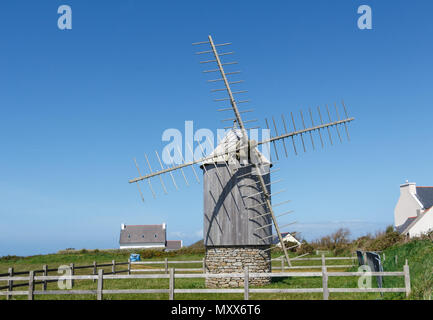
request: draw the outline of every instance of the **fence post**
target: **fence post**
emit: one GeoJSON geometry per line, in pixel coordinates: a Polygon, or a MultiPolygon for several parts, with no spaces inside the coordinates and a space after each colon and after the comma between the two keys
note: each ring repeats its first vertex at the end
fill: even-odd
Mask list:
{"type": "MultiPolygon", "coordinates": [[[[96,261],[93,261],[93,275],[97,275],[97,265],[96,261]]],[[[94,282],[97,280],[93,279],[93,283],[94,282]]]]}
{"type": "Polygon", "coordinates": [[[322,266],[322,277],[323,295],[323,300],[329,300],[328,280],[327,269],[326,271],[326,266],[322,266]]]}
{"type": "Polygon", "coordinates": [[[383,254],[383,260],[385,263],[386,260],[386,256],[384,252],[383,254]]]}
{"type": "Polygon", "coordinates": [[[247,265],[244,270],[244,300],[249,300],[249,270],[247,265]]]}
{"type": "Polygon", "coordinates": [[[29,281],[28,296],[28,300],[33,300],[34,296],[34,271],[29,271],[29,281]]]}
{"type": "Polygon", "coordinates": [[[322,267],[326,266],[326,262],[325,255],[322,253],[321,257],[322,261],[321,259],[322,263],[322,267]]]}
{"type": "Polygon", "coordinates": [[[206,269],[205,258],[202,259],[202,264],[203,274],[206,273],[206,269]]]}
{"type": "Polygon", "coordinates": [[[281,257],[281,272],[284,272],[285,262],[284,264],[285,261],[283,257],[281,257]]]}
{"type": "Polygon", "coordinates": [[[174,272],[174,268],[170,268],[169,271],[170,274],[169,279],[169,300],[174,300],[174,291],[175,283],[174,272]]]}
{"type": "MultiPolygon", "coordinates": [[[[48,267],[47,265],[43,265],[43,276],[48,276],[48,267]]],[[[43,284],[42,288],[44,292],[45,291],[47,290],[47,280],[45,280],[47,279],[43,280],[43,284]]]]}
{"type": "Polygon", "coordinates": [[[103,269],[99,269],[98,272],[97,293],[97,300],[102,300],[103,298],[103,292],[102,294],[103,286],[103,274],[104,270],[103,269]]]}
{"type": "Polygon", "coordinates": [[[131,273],[131,261],[129,257],[128,262],[128,275],[132,274],[131,273]]]}
{"type": "Polygon", "coordinates": [[[112,260],[112,274],[115,274],[116,273],[115,266],[115,260],[112,260]]]}
{"type": "MultiPolygon", "coordinates": [[[[71,275],[74,276],[74,263],[71,263],[70,265],[71,271],[71,275]]],[[[73,288],[74,284],[74,279],[71,279],[71,285],[73,288]]]]}
{"type": "Polygon", "coordinates": [[[165,274],[168,274],[168,258],[165,258],[165,263],[164,261],[165,269],[165,274]]]}
{"type": "Polygon", "coordinates": [[[408,297],[410,295],[411,289],[410,279],[409,266],[407,263],[407,259],[406,261],[406,264],[404,266],[405,279],[406,297],[408,297]]]}
{"type": "MultiPolygon", "coordinates": [[[[13,280],[9,280],[8,283],[8,291],[13,291],[13,280]]],[[[9,277],[13,277],[14,273],[14,271],[13,267],[12,267],[8,269],[9,277]]],[[[6,298],[6,300],[9,300],[11,297],[11,295],[7,295],[6,298]]]]}
{"type": "Polygon", "coordinates": [[[397,265],[398,259],[397,255],[395,255],[395,265],[397,265]]]}

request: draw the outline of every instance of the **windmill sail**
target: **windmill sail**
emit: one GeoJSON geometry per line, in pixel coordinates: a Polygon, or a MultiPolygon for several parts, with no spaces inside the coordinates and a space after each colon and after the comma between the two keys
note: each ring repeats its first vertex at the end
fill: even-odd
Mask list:
{"type": "MultiPolygon", "coordinates": [[[[178,186],[174,179],[173,172],[180,170],[187,185],[188,181],[183,169],[191,166],[197,181],[199,180],[193,165],[202,165],[206,171],[206,164],[213,164],[216,174],[222,175],[216,165],[223,163],[231,175],[236,174],[236,169],[231,171],[229,163],[235,159],[242,159],[246,154],[248,161],[246,165],[254,168],[257,178],[254,182],[258,194],[263,197],[259,205],[264,207],[264,212],[254,218],[260,218],[264,216],[270,217],[271,222],[275,229],[277,237],[280,243],[289,266],[291,265],[286,246],[271,202],[271,196],[281,193],[280,191],[269,193],[269,185],[263,178],[262,174],[264,162],[262,156],[257,150],[257,146],[262,145],[272,144],[278,161],[277,142],[282,142],[284,149],[284,155],[288,156],[286,140],[291,140],[295,155],[299,154],[295,141],[299,137],[302,143],[303,149],[306,153],[306,142],[303,137],[309,135],[313,149],[317,148],[313,138],[314,133],[318,132],[322,148],[324,145],[321,131],[326,130],[331,144],[333,143],[330,129],[334,128],[341,142],[342,141],[339,128],[344,125],[347,136],[350,140],[347,125],[355,119],[348,117],[346,107],[343,101],[345,118],[341,119],[335,103],[336,120],[332,120],[328,105],[326,109],[329,121],[325,124],[319,106],[317,109],[319,117],[315,121],[311,108],[305,116],[301,111],[299,115],[303,126],[297,128],[294,115],[290,113],[289,120],[286,124],[285,116],[281,115],[284,130],[278,130],[277,123],[272,116],[272,123],[275,134],[269,138],[259,141],[249,140],[246,124],[258,121],[254,119],[243,120],[242,115],[251,113],[253,110],[239,110],[238,105],[250,102],[242,96],[248,91],[239,89],[232,91],[231,86],[240,84],[245,81],[229,78],[240,74],[238,70],[226,72],[223,67],[239,64],[235,61],[222,61],[222,57],[231,57],[233,51],[217,52],[220,47],[226,48],[230,43],[215,44],[210,34],[207,41],[199,42],[193,45],[210,45],[210,50],[201,51],[196,54],[208,54],[212,56],[206,60],[201,61],[202,65],[217,64],[203,72],[207,74],[220,74],[219,78],[208,80],[208,82],[216,84],[223,83],[224,87],[220,87],[210,90],[214,93],[226,93],[225,97],[214,98],[214,102],[230,102],[230,107],[224,106],[217,110],[222,112],[229,111],[233,112],[233,117],[221,120],[224,122],[233,121],[235,129],[239,131],[238,140],[226,143],[226,147],[215,151],[209,155],[203,154],[202,158],[186,162],[180,152],[182,163],[177,165],[170,163],[171,167],[164,167],[158,153],[156,153],[161,170],[153,171],[145,154],[150,173],[142,175],[137,163],[136,165],[139,176],[129,180],[129,183],[137,183],[147,180],[153,195],[156,195],[149,180],[158,176],[165,192],[166,188],[161,176],[169,173],[177,190],[178,186]],[[308,120],[308,114],[311,125],[305,125],[308,120]],[[290,131],[290,123],[294,130],[290,131]]],[[[271,130],[266,118],[267,129],[271,130]]],[[[291,211],[278,215],[283,216],[291,211]]],[[[189,144],[190,151],[194,154],[189,144]]]]}

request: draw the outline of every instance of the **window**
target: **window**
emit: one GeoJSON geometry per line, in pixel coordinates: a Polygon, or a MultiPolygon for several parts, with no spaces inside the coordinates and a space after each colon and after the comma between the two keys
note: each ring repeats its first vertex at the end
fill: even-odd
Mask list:
{"type": "Polygon", "coordinates": [[[130,238],[130,234],[128,234],[128,238],[130,238]]]}
{"type": "Polygon", "coordinates": [[[157,238],[157,234],[155,234],[154,237],[157,238]]]}

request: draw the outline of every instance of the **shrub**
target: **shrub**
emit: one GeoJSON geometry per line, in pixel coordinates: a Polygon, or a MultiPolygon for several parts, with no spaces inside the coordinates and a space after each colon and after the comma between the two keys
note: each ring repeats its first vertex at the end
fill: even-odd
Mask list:
{"type": "Polygon", "coordinates": [[[303,240],[300,247],[298,247],[296,252],[300,255],[305,254],[310,254],[314,252],[315,250],[313,246],[305,241],[306,240],[303,240]]]}
{"type": "Polygon", "coordinates": [[[433,230],[429,230],[428,232],[424,233],[420,236],[420,239],[424,240],[428,240],[433,241],[433,230]]]}
{"type": "Polygon", "coordinates": [[[379,236],[366,246],[366,250],[373,251],[382,251],[396,244],[405,242],[404,241],[404,237],[397,232],[396,231],[392,231],[381,235],[379,236]]]}
{"type": "Polygon", "coordinates": [[[0,257],[0,261],[15,261],[20,259],[23,258],[15,255],[8,255],[6,256],[0,257]]]}
{"type": "Polygon", "coordinates": [[[292,252],[296,252],[297,247],[297,243],[296,242],[284,241],[285,246],[286,248],[290,248],[289,251],[292,252]]]}
{"type": "Polygon", "coordinates": [[[385,233],[390,233],[394,231],[394,227],[391,225],[389,225],[386,229],[385,233]]]}
{"type": "Polygon", "coordinates": [[[342,252],[350,251],[349,245],[350,243],[349,239],[350,231],[345,228],[340,228],[332,234],[321,238],[318,240],[311,242],[312,246],[316,249],[331,251],[335,254],[338,252],[344,253],[342,252]]]}

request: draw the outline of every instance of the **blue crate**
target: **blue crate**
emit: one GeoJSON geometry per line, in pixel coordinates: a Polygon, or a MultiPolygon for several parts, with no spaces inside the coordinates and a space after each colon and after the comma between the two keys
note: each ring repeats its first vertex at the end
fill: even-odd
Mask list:
{"type": "Polygon", "coordinates": [[[130,256],[130,260],[131,262],[135,262],[140,261],[140,254],[131,254],[130,256]]]}

